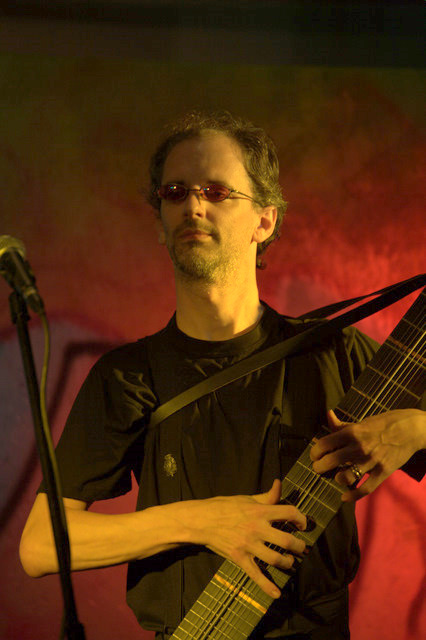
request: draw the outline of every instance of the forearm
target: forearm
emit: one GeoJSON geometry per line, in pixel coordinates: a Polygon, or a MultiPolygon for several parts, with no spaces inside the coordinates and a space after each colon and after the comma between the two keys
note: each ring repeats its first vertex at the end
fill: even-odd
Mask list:
{"type": "MultiPolygon", "coordinates": [[[[167,516],[169,505],[154,507],[140,512],[120,514],[105,514],[70,508],[65,509],[71,549],[71,570],[79,570],[96,568],[118,564],[146,557],[174,547],[184,542],[185,534],[184,527],[177,531],[177,520],[172,526],[167,516]]],[[[47,500],[45,494],[37,497],[36,514],[31,514],[22,536],[20,550],[21,561],[26,572],[34,578],[59,571],[50,518],[48,514],[47,500]]]]}

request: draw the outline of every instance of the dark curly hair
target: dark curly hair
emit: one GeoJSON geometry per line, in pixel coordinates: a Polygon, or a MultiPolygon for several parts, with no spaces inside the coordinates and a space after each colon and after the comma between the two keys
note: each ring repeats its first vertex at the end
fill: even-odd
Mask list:
{"type": "Polygon", "coordinates": [[[283,197],[279,181],[279,164],[275,146],[272,140],[263,129],[241,118],[233,116],[229,111],[206,112],[192,111],[167,127],[167,135],[152,156],[150,164],[150,187],[146,198],[156,211],[160,211],[160,200],[157,194],[157,190],[161,184],[164,165],[170,151],[181,141],[199,136],[204,131],[211,130],[225,134],[237,142],[242,152],[244,166],[251,182],[254,196],[263,206],[272,205],[276,207],[278,212],[276,224],[273,234],[257,247],[257,267],[263,267],[261,256],[272,241],[279,237],[279,231],[287,206],[283,197]]]}

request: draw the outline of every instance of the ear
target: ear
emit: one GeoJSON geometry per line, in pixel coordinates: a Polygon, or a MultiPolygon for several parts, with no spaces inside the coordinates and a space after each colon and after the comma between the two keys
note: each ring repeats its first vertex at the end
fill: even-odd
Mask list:
{"type": "Polygon", "coordinates": [[[258,214],[258,223],[254,231],[253,236],[253,241],[259,244],[263,242],[272,235],[274,231],[277,217],[277,208],[272,205],[263,208],[260,214],[258,214]]]}
{"type": "Polygon", "coordinates": [[[166,244],[166,240],[165,233],[162,221],[159,215],[156,218],[155,222],[158,240],[158,241],[160,245],[164,245],[166,244]]]}

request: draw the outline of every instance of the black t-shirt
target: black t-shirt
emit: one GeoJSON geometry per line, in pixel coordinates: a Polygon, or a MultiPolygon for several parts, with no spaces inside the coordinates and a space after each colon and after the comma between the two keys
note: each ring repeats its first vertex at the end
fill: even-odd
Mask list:
{"type": "MultiPolygon", "coordinates": [[[[209,342],[190,338],[178,329],[174,317],[163,330],[149,337],[106,353],[92,368],[76,399],[57,449],[64,496],[89,502],[118,496],[130,490],[132,471],[140,485],[137,509],[179,500],[207,498],[216,495],[252,494],[267,491],[275,478],[284,476],[325,418],[326,409],[335,407],[344,393],[340,375],[355,379],[375,352],[375,343],[353,328],[310,351],[272,364],[202,398],[171,416],[154,429],[148,429],[149,415],[155,407],[212,374],[305,328],[303,322],[282,317],[265,304],[265,312],[259,324],[251,331],[230,340],[209,342]]],[[[344,504],[299,571],[289,597],[274,604],[266,620],[267,635],[276,636],[290,630],[307,631],[318,623],[317,614],[333,619],[345,598],[345,588],[356,572],[359,557],[353,505],[344,504]]],[[[159,631],[174,629],[222,562],[221,558],[203,547],[188,546],[129,563],[128,584],[128,601],[143,628],[159,631]]]]}

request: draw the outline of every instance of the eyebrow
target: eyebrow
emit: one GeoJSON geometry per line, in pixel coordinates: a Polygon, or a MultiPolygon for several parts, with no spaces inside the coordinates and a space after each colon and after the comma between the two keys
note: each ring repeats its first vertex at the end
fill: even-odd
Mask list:
{"type": "MultiPolygon", "coordinates": [[[[233,188],[230,184],[230,183],[225,180],[221,179],[208,179],[204,181],[203,180],[203,185],[206,186],[215,184],[219,184],[224,186],[232,190],[233,188]]],[[[183,180],[178,180],[180,179],[176,180],[170,180],[165,184],[177,184],[181,185],[186,186],[186,182],[183,180]]]]}

